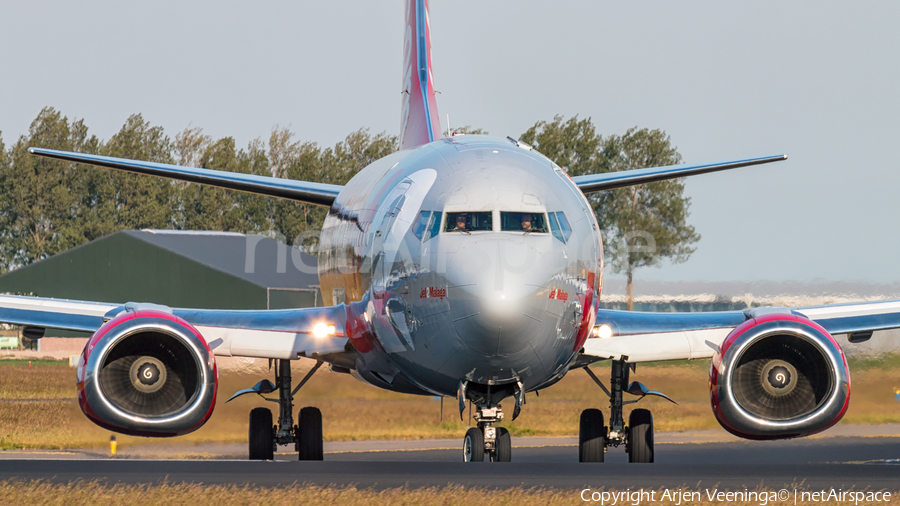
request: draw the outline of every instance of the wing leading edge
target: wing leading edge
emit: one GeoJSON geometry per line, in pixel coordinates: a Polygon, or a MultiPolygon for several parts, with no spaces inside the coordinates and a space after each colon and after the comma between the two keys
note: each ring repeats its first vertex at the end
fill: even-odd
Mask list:
{"type": "Polygon", "coordinates": [[[717,162],[697,164],[687,164],[639,169],[624,171],[578,176],[572,178],[576,185],[586,194],[623,187],[702,174],[786,160],[788,155],[778,154],[762,157],[730,160],[717,162]]]}
{"type": "Polygon", "coordinates": [[[195,327],[205,339],[216,356],[229,356],[286,359],[295,359],[343,352],[348,341],[343,329],[347,317],[344,305],[337,306],[280,310],[220,310],[174,309],[153,304],[136,303],[116,304],[6,295],[0,295],[0,322],[17,325],[89,332],[95,332],[106,322],[123,312],[150,309],[171,313],[182,318],[195,327]],[[318,338],[313,330],[319,322],[335,325],[335,333],[318,338]]]}
{"type": "Polygon", "coordinates": [[[652,313],[606,310],[599,310],[596,319],[596,325],[609,325],[612,330],[612,338],[588,338],[584,346],[584,353],[593,357],[618,358],[628,356],[629,362],[710,358],[718,351],[719,347],[731,331],[746,320],[770,313],[794,314],[808,318],[820,325],[831,334],[863,334],[876,331],[900,328],[900,300],[840,304],[791,308],[783,307],[756,308],[739,311],[684,313],[652,313]]]}
{"type": "Polygon", "coordinates": [[[330,207],[343,187],[338,185],[300,181],[280,178],[164,164],[88,154],[31,147],[27,151],[33,155],[79,163],[83,163],[141,174],[151,175],[213,186],[330,207]]]}

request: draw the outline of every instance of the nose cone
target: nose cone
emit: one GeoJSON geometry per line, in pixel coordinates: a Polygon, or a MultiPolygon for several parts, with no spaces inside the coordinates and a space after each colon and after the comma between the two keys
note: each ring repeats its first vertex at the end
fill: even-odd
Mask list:
{"type": "MultiPolygon", "coordinates": [[[[452,325],[463,342],[475,352],[488,356],[507,356],[516,354],[550,335],[554,324],[546,311],[546,288],[553,274],[552,269],[548,268],[539,249],[525,240],[513,241],[470,237],[476,240],[464,246],[454,254],[449,265],[448,276],[450,283],[449,303],[452,325]]],[[[539,239],[531,237],[521,239],[539,239]]]]}

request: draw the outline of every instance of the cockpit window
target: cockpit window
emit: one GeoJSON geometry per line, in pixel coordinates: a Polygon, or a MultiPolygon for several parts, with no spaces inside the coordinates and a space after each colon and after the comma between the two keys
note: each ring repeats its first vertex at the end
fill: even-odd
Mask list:
{"type": "Polygon", "coordinates": [[[428,224],[428,228],[424,240],[426,241],[438,235],[440,228],[441,224],[442,212],[436,211],[432,213],[430,220],[428,224]]]}
{"type": "Polygon", "coordinates": [[[413,227],[413,233],[417,238],[421,240],[426,229],[429,223],[429,219],[432,213],[431,211],[422,211],[413,227]]]}
{"type": "Polygon", "coordinates": [[[447,220],[444,229],[445,232],[459,232],[490,231],[493,229],[492,222],[492,212],[447,212],[447,220]]]}
{"type": "Polygon", "coordinates": [[[550,229],[554,237],[566,244],[571,235],[572,231],[566,218],[563,212],[552,212],[548,214],[549,219],[550,229]]]}
{"type": "Polygon", "coordinates": [[[559,222],[560,229],[563,236],[565,240],[564,242],[568,241],[572,233],[572,230],[563,212],[556,212],[555,214],[559,222]]]}
{"type": "Polygon", "coordinates": [[[436,211],[421,211],[412,229],[413,234],[420,240],[427,241],[439,233],[442,215],[442,212],[436,211]]]}
{"type": "Polygon", "coordinates": [[[551,232],[554,237],[564,243],[567,243],[560,229],[558,220],[556,214],[552,212],[548,214],[548,219],[550,227],[551,232]]]}
{"type": "Polygon", "coordinates": [[[512,212],[501,212],[501,231],[518,231],[528,233],[547,233],[547,227],[545,221],[544,213],[512,212]]]}

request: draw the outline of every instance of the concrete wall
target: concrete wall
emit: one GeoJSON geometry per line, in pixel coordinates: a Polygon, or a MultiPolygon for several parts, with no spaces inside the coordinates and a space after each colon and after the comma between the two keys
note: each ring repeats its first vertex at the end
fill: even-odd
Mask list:
{"type": "Polygon", "coordinates": [[[46,337],[39,340],[39,344],[38,351],[42,354],[51,355],[64,354],[64,356],[73,355],[77,355],[81,353],[88,341],[88,338],[70,338],[46,337]]]}

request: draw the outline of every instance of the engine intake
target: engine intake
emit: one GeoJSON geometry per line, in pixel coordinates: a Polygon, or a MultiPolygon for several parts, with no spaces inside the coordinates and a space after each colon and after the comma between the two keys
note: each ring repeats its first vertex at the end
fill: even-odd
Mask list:
{"type": "Polygon", "coordinates": [[[212,415],[217,387],[217,373],[214,358],[205,341],[195,328],[180,318],[164,312],[143,310],[123,314],[104,324],[89,341],[83,353],[78,372],[79,401],[85,414],[98,425],[126,434],[156,437],[176,436],[197,430],[212,415]]]}
{"type": "Polygon", "coordinates": [[[849,370],[841,348],[827,331],[812,321],[794,314],[772,314],[748,320],[730,333],[713,359],[710,374],[710,394],[713,411],[722,427],[737,436],[753,439],[775,439],[805,436],[825,430],[838,422],[848,408],[850,392],[849,370]]]}

